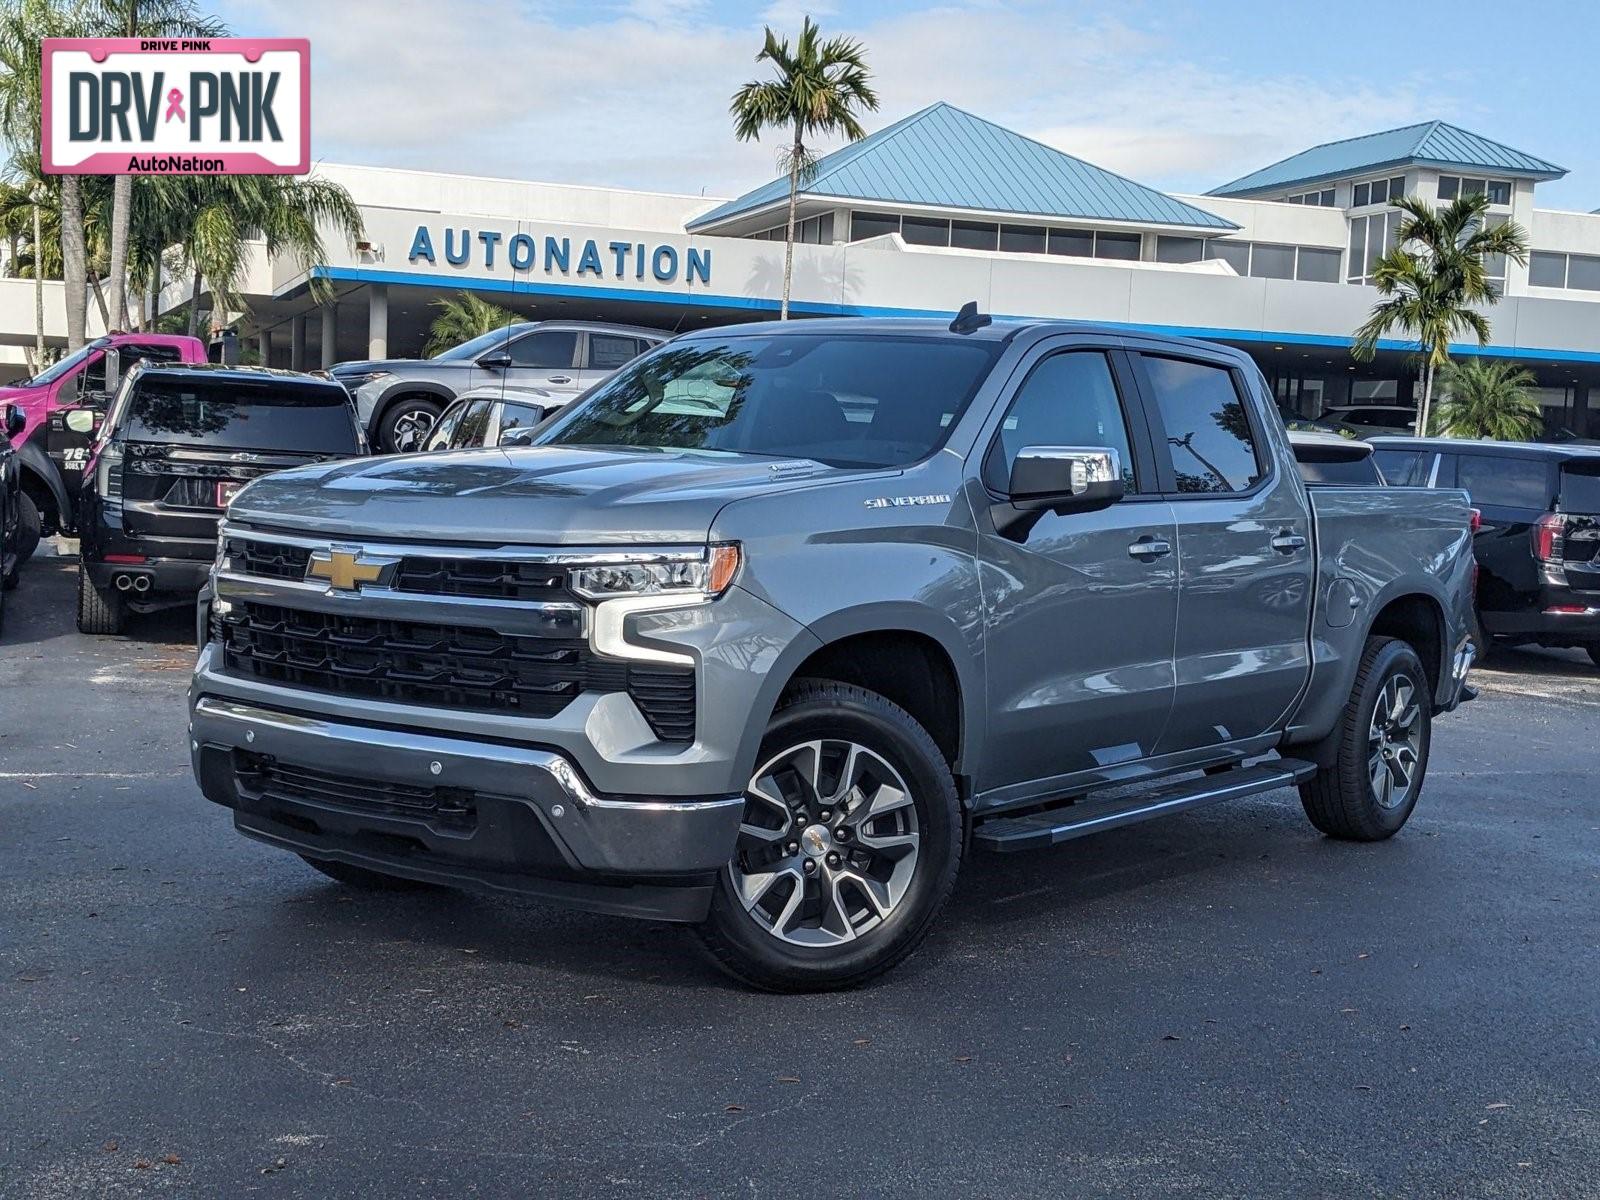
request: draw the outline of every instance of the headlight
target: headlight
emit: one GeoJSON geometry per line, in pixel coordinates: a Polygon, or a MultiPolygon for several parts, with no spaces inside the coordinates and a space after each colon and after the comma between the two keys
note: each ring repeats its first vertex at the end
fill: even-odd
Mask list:
{"type": "Polygon", "coordinates": [[[597,600],[619,597],[681,594],[714,598],[726,590],[736,576],[741,560],[740,548],[736,542],[709,546],[702,558],[683,558],[645,552],[621,554],[606,562],[575,566],[569,572],[571,590],[582,597],[597,600]]]}

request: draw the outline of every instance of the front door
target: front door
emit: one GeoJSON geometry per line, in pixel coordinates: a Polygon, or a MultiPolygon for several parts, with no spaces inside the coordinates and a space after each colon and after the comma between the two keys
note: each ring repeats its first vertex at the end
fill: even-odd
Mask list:
{"type": "Polygon", "coordinates": [[[1190,751],[1254,738],[1274,730],[1296,700],[1310,673],[1309,626],[1314,587],[1313,543],[1306,494],[1292,460],[1276,453],[1262,426],[1270,411],[1244,371],[1232,359],[1148,353],[1136,356],[1165,489],[1176,517],[1180,596],[1175,648],[1176,690],[1172,716],[1160,746],[1161,753],[1190,751]]]}
{"type": "Polygon", "coordinates": [[[1173,692],[1173,630],[1177,615],[1177,543],[1171,507],[1157,492],[1152,459],[1125,358],[1118,352],[1060,342],[1049,345],[1021,367],[1026,374],[985,452],[982,480],[992,500],[1001,501],[1017,452],[1028,446],[1107,447],[1121,457],[1128,496],[1095,513],[1045,514],[1020,540],[997,533],[989,507],[978,513],[980,572],[985,628],[989,731],[979,790],[1011,789],[1013,795],[1032,793],[1065,776],[1088,772],[1098,778],[1116,778],[1120,767],[1151,755],[1166,723],[1173,692]]]}
{"type": "Polygon", "coordinates": [[[579,392],[579,335],[577,331],[544,329],[531,332],[512,341],[507,348],[513,364],[502,372],[502,380],[507,385],[542,388],[556,393],[571,395],[579,392]]]}

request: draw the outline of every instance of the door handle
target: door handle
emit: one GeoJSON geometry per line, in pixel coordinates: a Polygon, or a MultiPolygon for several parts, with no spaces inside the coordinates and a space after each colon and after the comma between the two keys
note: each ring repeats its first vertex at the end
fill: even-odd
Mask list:
{"type": "Polygon", "coordinates": [[[1283,554],[1292,554],[1304,548],[1307,544],[1305,537],[1295,534],[1288,530],[1283,530],[1272,538],[1271,545],[1274,550],[1283,554]]]}
{"type": "Polygon", "coordinates": [[[1163,557],[1171,552],[1171,546],[1168,541],[1145,536],[1131,544],[1128,549],[1130,556],[1145,561],[1152,561],[1157,558],[1163,557]]]}
{"type": "Polygon", "coordinates": [[[572,382],[572,377],[565,375],[556,375],[547,377],[547,382],[554,384],[567,384],[572,382]]]}

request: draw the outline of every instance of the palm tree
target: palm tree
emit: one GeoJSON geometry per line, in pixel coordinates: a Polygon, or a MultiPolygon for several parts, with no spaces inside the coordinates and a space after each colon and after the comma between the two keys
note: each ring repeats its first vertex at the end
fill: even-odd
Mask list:
{"type": "Polygon", "coordinates": [[[778,79],[747,82],[736,91],[729,106],[739,141],[757,141],[765,128],[792,130],[792,143],[780,154],[780,165],[789,177],[785,267],[780,318],[787,319],[792,281],[797,199],[800,181],[814,171],[816,161],[806,142],[817,135],[842,134],[851,141],[859,140],[865,133],[856,116],[859,110],[877,110],[878,102],[859,42],[841,36],[821,42],[819,30],[808,15],[793,53],[787,39],[780,41],[769,26],[765,31],[765,45],[755,61],[770,60],[778,71],[778,79]]]}
{"type": "Polygon", "coordinates": [[[1503,441],[1532,441],[1543,430],[1543,412],[1537,397],[1530,390],[1536,378],[1529,369],[1501,361],[1476,359],[1448,365],[1440,376],[1444,392],[1437,409],[1436,430],[1446,436],[1461,438],[1484,438],[1503,441]]]}
{"type": "Polygon", "coordinates": [[[1460,333],[1471,332],[1482,346],[1489,342],[1490,324],[1478,307],[1495,304],[1501,294],[1486,274],[1485,258],[1499,254],[1521,265],[1527,263],[1528,245],[1527,233],[1513,221],[1490,227],[1485,218],[1488,197],[1477,194],[1462,196],[1438,210],[1417,196],[1406,196],[1390,203],[1405,215],[1398,228],[1397,244],[1379,260],[1374,271],[1374,285],[1383,297],[1356,333],[1352,354],[1360,360],[1371,361],[1381,337],[1397,329],[1410,335],[1418,344],[1423,360],[1423,392],[1417,429],[1427,431],[1435,372],[1449,362],[1449,343],[1460,333]]]}
{"type": "Polygon", "coordinates": [[[431,324],[429,340],[423,352],[427,356],[435,355],[478,336],[523,320],[519,314],[484,300],[472,293],[462,291],[454,297],[434,301],[432,306],[440,311],[431,324]]]}
{"type": "Polygon", "coordinates": [[[141,178],[142,187],[136,190],[134,226],[140,230],[146,269],[158,260],[151,247],[177,246],[183,268],[193,275],[193,298],[189,310],[189,333],[198,335],[199,296],[207,286],[211,290],[214,311],[237,306],[237,289],[247,263],[251,241],[261,241],[270,257],[290,254],[311,276],[307,286],[314,300],[326,300],[332,287],[314,271],[328,258],[322,230],[329,227],[352,242],[364,231],[357,203],[341,185],[316,177],[300,178],[276,175],[238,176],[153,176],[141,178]]]}

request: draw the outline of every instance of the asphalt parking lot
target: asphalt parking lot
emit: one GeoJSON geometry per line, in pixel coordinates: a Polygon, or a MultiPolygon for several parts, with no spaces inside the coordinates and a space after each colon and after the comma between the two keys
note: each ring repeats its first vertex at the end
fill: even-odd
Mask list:
{"type": "Polygon", "coordinates": [[[136,620],[126,638],[83,638],[72,627],[72,562],[41,557],[27,567],[0,642],[0,1195],[547,1196],[1600,1196],[1600,676],[1580,653],[1512,653],[1476,676],[1483,698],[1438,723],[1427,791],[1409,827],[1390,843],[1355,847],[1319,837],[1286,791],[1030,854],[973,858],[939,930],[915,958],[873,988],[837,996],[753,995],[721,978],[680,930],[447,891],[372,898],[340,888],[290,857],[242,839],[193,786],[183,746],[192,623],[186,611],[136,620]]]}

